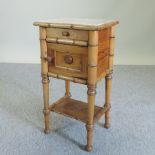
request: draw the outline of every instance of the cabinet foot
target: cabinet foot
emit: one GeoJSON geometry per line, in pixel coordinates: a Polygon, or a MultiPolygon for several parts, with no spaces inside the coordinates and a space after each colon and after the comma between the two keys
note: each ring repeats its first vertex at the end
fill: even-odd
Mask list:
{"type": "Polygon", "coordinates": [[[86,149],[89,153],[90,152],[93,150],[93,146],[87,146],[86,144],[86,149]]]}
{"type": "Polygon", "coordinates": [[[47,134],[48,134],[52,131],[49,129],[44,129],[44,133],[47,134]]]}
{"type": "Polygon", "coordinates": [[[107,129],[110,128],[110,124],[106,124],[105,122],[104,127],[105,128],[107,129]]]}

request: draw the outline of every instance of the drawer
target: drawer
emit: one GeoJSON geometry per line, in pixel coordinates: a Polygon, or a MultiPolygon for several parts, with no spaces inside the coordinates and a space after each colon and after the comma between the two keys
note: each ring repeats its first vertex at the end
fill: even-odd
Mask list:
{"type": "Polygon", "coordinates": [[[86,47],[82,47],[70,45],[66,45],[53,43],[47,43],[48,55],[48,68],[49,72],[68,76],[86,78],[87,76],[87,53],[88,49],[86,47]]]}
{"type": "Polygon", "coordinates": [[[59,38],[68,39],[77,40],[84,41],[88,41],[88,31],[82,30],[74,30],[70,29],[54,28],[48,28],[46,29],[47,33],[47,38],[59,38]]]}

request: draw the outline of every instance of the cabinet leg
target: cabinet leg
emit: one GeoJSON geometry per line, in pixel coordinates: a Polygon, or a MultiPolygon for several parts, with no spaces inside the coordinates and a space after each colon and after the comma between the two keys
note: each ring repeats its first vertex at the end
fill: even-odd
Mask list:
{"type": "Polygon", "coordinates": [[[70,88],[70,82],[71,81],[67,80],[65,82],[65,90],[66,88],[65,96],[71,97],[70,88]]]}
{"type": "Polygon", "coordinates": [[[112,78],[112,74],[110,74],[106,76],[105,81],[105,106],[109,107],[108,108],[108,109],[105,113],[105,122],[104,126],[105,128],[109,128],[110,126],[110,98],[111,88],[112,78]]]}
{"type": "Polygon", "coordinates": [[[87,91],[88,95],[88,115],[86,127],[87,131],[87,143],[86,147],[87,151],[91,151],[93,148],[93,144],[92,146],[93,140],[93,129],[94,125],[93,121],[94,117],[94,105],[95,99],[96,89],[96,85],[88,85],[88,93],[87,91]]]}
{"type": "Polygon", "coordinates": [[[42,76],[43,91],[44,104],[44,108],[43,111],[44,115],[45,127],[44,131],[47,135],[50,131],[49,124],[49,117],[50,113],[49,106],[49,78],[46,76],[42,76]]]}

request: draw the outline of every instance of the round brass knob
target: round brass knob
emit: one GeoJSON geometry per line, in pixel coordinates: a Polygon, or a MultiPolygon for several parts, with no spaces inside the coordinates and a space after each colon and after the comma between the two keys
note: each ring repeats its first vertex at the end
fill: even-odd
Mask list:
{"type": "Polygon", "coordinates": [[[53,63],[54,59],[53,57],[49,57],[48,55],[47,59],[48,63],[53,63]]]}
{"type": "Polygon", "coordinates": [[[64,57],[64,61],[68,64],[72,64],[73,62],[73,57],[70,55],[65,55],[64,57]]]}
{"type": "Polygon", "coordinates": [[[62,34],[64,36],[69,37],[70,35],[71,34],[67,31],[63,31],[62,34]]]}

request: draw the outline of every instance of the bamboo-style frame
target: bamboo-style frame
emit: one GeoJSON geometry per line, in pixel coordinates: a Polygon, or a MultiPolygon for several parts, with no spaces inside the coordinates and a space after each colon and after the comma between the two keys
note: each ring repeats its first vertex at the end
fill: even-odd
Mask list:
{"type": "MultiPolygon", "coordinates": [[[[50,112],[49,107],[49,84],[48,69],[48,63],[46,59],[41,59],[41,73],[42,77],[43,91],[44,105],[43,114],[44,112],[45,127],[44,131],[45,133],[49,133],[50,132],[49,125],[49,116],[50,112]]],[[[41,57],[47,57],[47,51],[46,36],[46,29],[42,27],[40,27],[40,43],[41,53],[41,57]]]]}
{"type": "Polygon", "coordinates": [[[66,44],[69,45],[67,44],[71,45],[75,45],[79,46],[86,47],[88,46],[88,42],[86,41],[75,40],[71,39],[67,39],[53,38],[46,38],[46,40],[47,42],[56,43],[66,44]]]}
{"type": "Polygon", "coordinates": [[[88,85],[88,93],[87,91],[88,97],[88,119],[86,124],[87,134],[87,142],[86,149],[89,151],[91,151],[93,146],[92,144],[93,130],[94,124],[93,126],[94,111],[95,97],[96,91],[97,73],[97,69],[98,51],[98,31],[89,31],[88,49],[88,82],[87,87],[88,85]]]}
{"type": "MultiPolygon", "coordinates": [[[[60,113],[64,115],[69,116],[76,119],[86,123],[87,137],[87,141],[86,150],[91,151],[93,147],[93,131],[94,125],[100,118],[105,113],[105,122],[104,127],[109,129],[110,123],[110,99],[112,79],[113,65],[114,50],[115,36],[115,29],[116,21],[110,25],[110,44],[109,61],[108,68],[107,72],[103,72],[98,78],[97,75],[98,55],[99,39],[99,29],[102,27],[95,29],[91,27],[86,27],[89,28],[88,35],[88,41],[83,41],[71,40],[55,38],[47,38],[46,27],[59,27],[58,25],[54,25],[46,23],[37,23],[37,22],[33,25],[39,25],[40,37],[41,72],[43,89],[44,108],[43,109],[45,125],[44,132],[49,134],[50,130],[49,123],[50,112],[52,111],[60,113]],[[47,51],[47,42],[51,42],[71,45],[84,46],[88,48],[88,64],[87,62],[88,70],[88,79],[84,79],[70,76],[65,76],[60,74],[56,74],[48,71],[48,65],[49,63],[47,51]],[[61,98],[53,104],[49,105],[49,77],[65,80],[65,96],[61,98]],[[78,101],[71,99],[70,82],[73,82],[83,84],[88,86],[87,94],[87,109],[85,103],[81,101],[78,101]],[[101,78],[105,77],[105,103],[103,107],[99,107],[95,105],[96,88],[98,80],[103,79],[101,78]],[[65,111],[62,107],[67,105],[68,102],[68,108],[77,104],[78,104],[85,108],[85,114],[79,115],[81,114],[74,114],[70,115],[66,109],[65,111]],[[73,105],[69,104],[73,102],[73,105]]],[[[61,25],[61,28],[73,28],[73,26],[68,25],[64,24],[66,25],[61,25]]],[[[76,25],[75,29],[80,29],[80,25],[76,25]]],[[[109,27],[108,23],[105,27],[109,27]]],[[[84,31],[86,29],[83,27],[84,31]]]]}

